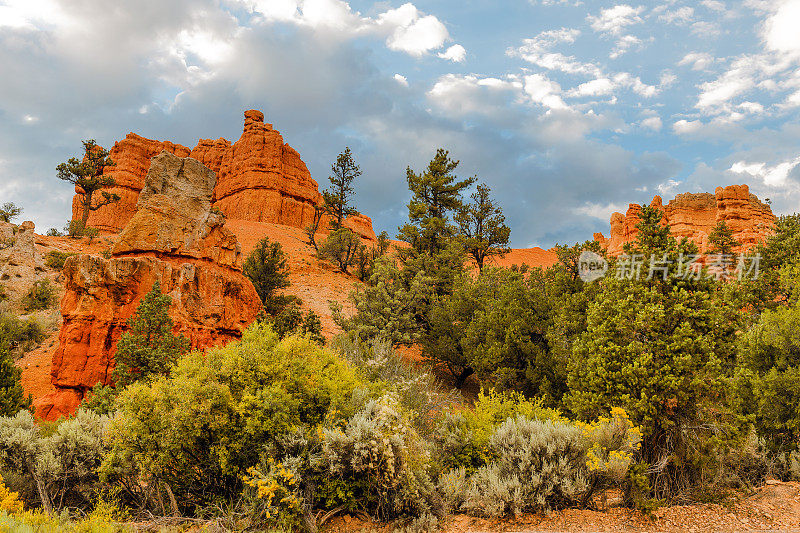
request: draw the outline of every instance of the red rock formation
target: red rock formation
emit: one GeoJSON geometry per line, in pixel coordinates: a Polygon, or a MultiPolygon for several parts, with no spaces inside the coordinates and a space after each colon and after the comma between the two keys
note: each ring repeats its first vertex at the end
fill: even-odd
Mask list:
{"type": "MultiPolygon", "coordinates": [[[[313,180],[305,164],[295,150],[285,143],[280,133],[264,120],[264,115],[259,110],[245,111],[244,130],[239,140],[233,144],[224,139],[201,139],[191,152],[184,146],[149,140],[130,133],[124,141],[116,143],[109,156],[118,164],[107,171],[118,181],[114,191],[121,196],[120,202],[101,208],[90,215],[88,225],[109,231],[118,231],[127,224],[135,211],[135,205],[151,158],[164,150],[183,157],[189,155],[215,172],[218,178],[214,194],[214,205],[230,219],[274,223],[303,228],[313,221],[314,210],[322,201],[317,182],[313,180]]],[[[346,224],[363,237],[374,241],[375,237],[369,217],[358,215],[346,224]]],[[[77,195],[73,202],[73,218],[80,216],[79,199],[77,195]]],[[[326,223],[320,226],[325,231],[326,223]]]]}
{"type": "MultiPolygon", "coordinates": [[[[724,220],[733,233],[734,238],[741,243],[741,251],[747,250],[770,234],[774,225],[775,218],[769,206],[763,203],[754,195],[750,194],[748,185],[733,185],[725,187],[717,187],[715,194],[705,193],[687,193],[678,195],[665,206],[659,196],[654,197],[651,206],[659,207],[664,213],[662,223],[670,225],[672,235],[679,239],[684,237],[696,243],[701,252],[705,253],[708,248],[708,237],[717,222],[724,220]]],[[[610,237],[606,239],[602,234],[595,234],[595,238],[610,255],[619,255],[622,251],[624,244],[635,240],[637,234],[636,225],[639,220],[640,205],[630,204],[627,214],[615,213],[611,216],[611,230],[610,237]]]]}
{"type": "Polygon", "coordinates": [[[98,383],[109,384],[114,366],[114,348],[142,297],[159,281],[163,292],[172,296],[171,315],[175,323],[175,331],[186,335],[194,348],[205,348],[239,338],[246,327],[255,319],[261,308],[260,301],[252,284],[241,272],[242,255],[236,238],[224,225],[224,216],[211,208],[212,192],[217,181],[214,173],[193,159],[181,159],[165,151],[153,159],[137,204],[137,211],[120,235],[109,259],[87,255],[68,258],[63,270],[66,292],[61,305],[63,323],[51,369],[52,381],[57,391],[35,402],[38,416],[50,420],[74,412],[87,390],[98,383]]]}
{"type": "MultiPolygon", "coordinates": [[[[183,157],[189,156],[189,148],[169,142],[150,140],[130,132],[122,141],[117,141],[109,152],[109,157],[116,165],[106,168],[103,174],[109,174],[116,180],[116,185],[108,191],[120,195],[120,201],[103,207],[89,214],[88,225],[104,231],[117,232],[122,229],[136,212],[136,203],[152,158],[164,151],[183,157]]],[[[79,191],[76,187],[76,194],[73,199],[72,220],[81,220],[82,210],[79,191]]]]}

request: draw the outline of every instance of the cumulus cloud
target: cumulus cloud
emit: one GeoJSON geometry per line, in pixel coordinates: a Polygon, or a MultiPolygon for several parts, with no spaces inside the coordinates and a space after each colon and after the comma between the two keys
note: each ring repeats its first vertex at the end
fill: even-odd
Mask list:
{"type": "Polygon", "coordinates": [[[405,87],[408,87],[409,85],[408,81],[406,77],[398,73],[393,76],[394,79],[401,85],[405,87]]]}
{"type": "Polygon", "coordinates": [[[685,25],[692,21],[694,14],[694,9],[688,6],[684,6],[671,11],[667,11],[659,15],[658,20],[670,24],[685,25]]]}
{"type": "Polygon", "coordinates": [[[696,71],[705,70],[715,62],[715,58],[710,54],[706,52],[690,52],[684,56],[678,64],[680,66],[691,66],[691,69],[696,71]]]}
{"type": "Polygon", "coordinates": [[[774,165],[769,165],[764,162],[751,162],[739,161],[735,163],[730,167],[729,171],[738,174],[744,174],[761,179],[766,186],[781,186],[785,184],[790,173],[796,167],[800,164],[800,157],[789,160],[780,162],[774,165]]]}
{"type": "Polygon", "coordinates": [[[466,49],[461,45],[457,44],[450,47],[444,52],[438,54],[438,57],[455,62],[463,62],[466,58],[466,49]]]}
{"type": "Polygon", "coordinates": [[[641,121],[641,126],[645,128],[649,129],[655,132],[659,132],[663,126],[661,118],[657,116],[652,116],[654,117],[649,117],[641,121]]]}
{"type": "Polygon", "coordinates": [[[625,4],[621,4],[608,9],[602,9],[599,15],[595,16],[589,16],[588,20],[591,26],[595,31],[615,35],[619,35],[628,27],[637,24],[642,23],[643,19],[639,16],[645,8],[641,7],[634,7],[625,4]]]}

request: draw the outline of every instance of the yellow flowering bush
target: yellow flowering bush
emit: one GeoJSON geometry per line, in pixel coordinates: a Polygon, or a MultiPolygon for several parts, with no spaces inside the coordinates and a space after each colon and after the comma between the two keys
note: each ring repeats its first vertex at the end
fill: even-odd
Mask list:
{"type": "MultiPolygon", "coordinates": [[[[270,458],[259,467],[251,467],[247,469],[247,474],[242,476],[246,492],[255,499],[254,512],[250,512],[251,520],[278,526],[291,526],[299,523],[302,511],[302,499],[299,494],[298,479],[294,472],[282,463],[270,458]]],[[[260,524],[250,524],[254,526],[260,524]]]]}
{"type": "Polygon", "coordinates": [[[23,511],[23,502],[20,500],[17,492],[11,492],[6,486],[1,475],[0,476],[0,510],[6,511],[10,513],[15,513],[23,511]]]}
{"type": "Polygon", "coordinates": [[[621,484],[634,460],[634,455],[640,448],[642,437],[642,432],[640,428],[632,423],[627,412],[623,408],[616,407],[611,409],[610,417],[600,417],[597,421],[590,423],[576,422],[582,433],[587,445],[586,462],[590,473],[605,476],[614,483],[621,484]]]}

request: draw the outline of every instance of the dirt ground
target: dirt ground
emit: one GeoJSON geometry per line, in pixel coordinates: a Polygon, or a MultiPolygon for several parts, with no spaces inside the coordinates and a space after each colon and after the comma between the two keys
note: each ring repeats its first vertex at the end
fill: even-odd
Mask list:
{"type": "MultiPolygon", "coordinates": [[[[464,515],[454,515],[447,518],[442,525],[444,533],[557,532],[612,532],[631,533],[660,532],[687,532],[691,533],[708,532],[772,531],[779,532],[800,531],[800,482],[785,483],[770,481],[766,485],[740,497],[728,505],[704,504],[664,507],[657,510],[652,518],[626,508],[614,507],[604,511],[580,510],[571,509],[553,512],[549,515],[535,514],[526,514],[519,517],[501,520],[476,518],[464,515]]],[[[326,533],[374,532],[391,533],[397,525],[379,524],[350,516],[341,516],[333,519],[321,529],[326,533]]]]}

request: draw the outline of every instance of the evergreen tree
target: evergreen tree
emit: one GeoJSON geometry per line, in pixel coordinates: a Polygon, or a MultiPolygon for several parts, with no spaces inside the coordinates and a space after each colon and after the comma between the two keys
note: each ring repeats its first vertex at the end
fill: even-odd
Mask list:
{"type": "Polygon", "coordinates": [[[412,193],[412,198],[408,205],[409,215],[409,222],[400,228],[398,238],[410,244],[414,253],[427,253],[434,256],[445,249],[454,232],[453,228],[449,223],[449,215],[462,207],[461,192],[474,183],[475,178],[459,180],[453,173],[460,162],[449,159],[449,152],[440,148],[424,173],[417,174],[411,168],[407,168],[407,180],[409,188],[412,193]]]}
{"type": "Polygon", "coordinates": [[[121,389],[137,381],[149,379],[154,376],[166,375],[178,358],[189,350],[189,341],[184,336],[172,334],[173,322],[168,313],[172,301],[170,297],[161,293],[160,283],[157,281],[141,301],[135,314],[128,320],[129,331],[123,334],[118,341],[115,357],[116,365],[113,375],[117,388],[121,389]]]}
{"type": "Polygon", "coordinates": [[[15,363],[11,348],[11,332],[5,330],[5,328],[0,328],[0,416],[5,417],[14,415],[21,410],[31,408],[31,398],[29,394],[26,398],[20,380],[21,374],[21,370],[15,363]]]}
{"type": "Polygon", "coordinates": [[[643,460],[651,465],[653,487],[660,497],[673,495],[701,479],[703,460],[695,454],[704,441],[714,436],[712,429],[719,426],[710,413],[720,413],[724,384],[724,363],[733,360],[735,332],[741,323],[741,316],[736,306],[725,300],[717,282],[707,277],[681,274],[691,271],[687,258],[697,249],[685,241],[678,243],[669,234],[669,228],[660,224],[662,217],[660,210],[645,206],[640,216],[638,239],[627,248],[630,253],[645,260],[640,276],[628,276],[630,266],[623,257],[603,281],[595,302],[589,306],[586,330],[574,345],[569,366],[567,407],[586,421],[607,414],[612,407],[624,407],[644,432],[642,451],[643,460]]]}
{"type": "Polygon", "coordinates": [[[357,210],[350,205],[354,191],[351,183],[362,174],[360,167],[356,164],[350,148],[346,147],[344,151],[338,155],[336,162],[332,166],[332,175],[328,177],[331,184],[330,189],[323,192],[325,205],[332,218],[330,225],[332,230],[336,231],[342,228],[346,217],[356,214],[357,210]]]}
{"type": "Polygon", "coordinates": [[[486,259],[496,255],[502,256],[509,251],[508,244],[511,229],[505,224],[505,218],[500,207],[490,198],[491,189],[487,185],[482,184],[477,186],[477,191],[471,196],[472,202],[461,207],[456,215],[455,219],[458,224],[466,252],[474,259],[479,269],[482,270],[486,259]]]}
{"type": "Polygon", "coordinates": [[[340,228],[330,234],[324,243],[320,247],[319,252],[319,256],[330,261],[336,265],[342,273],[348,274],[351,266],[355,264],[360,254],[364,254],[365,247],[361,242],[361,238],[348,228],[340,228]]]}
{"type": "Polygon", "coordinates": [[[280,313],[287,303],[286,297],[280,295],[276,292],[291,285],[288,278],[289,270],[285,256],[280,242],[272,242],[265,236],[256,246],[246,260],[243,266],[243,272],[250,279],[262,301],[266,313],[271,316],[275,316],[280,313]]]}
{"type": "Polygon", "coordinates": [[[115,180],[111,177],[103,174],[104,168],[116,165],[108,156],[108,151],[97,145],[94,140],[83,141],[84,153],[83,159],[71,158],[65,163],[57,165],[58,178],[75,185],[81,196],[82,215],[80,222],[85,229],[90,212],[97,210],[106,205],[119,201],[119,195],[102,190],[116,185],[115,180]],[[93,200],[98,192],[102,194],[102,200],[95,202],[93,200]]]}
{"type": "Polygon", "coordinates": [[[711,252],[723,255],[732,255],[735,248],[741,245],[740,243],[734,239],[732,231],[727,225],[726,221],[724,219],[717,222],[709,236],[708,241],[711,252]]]}

